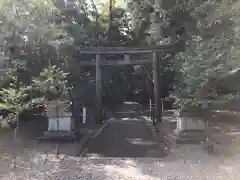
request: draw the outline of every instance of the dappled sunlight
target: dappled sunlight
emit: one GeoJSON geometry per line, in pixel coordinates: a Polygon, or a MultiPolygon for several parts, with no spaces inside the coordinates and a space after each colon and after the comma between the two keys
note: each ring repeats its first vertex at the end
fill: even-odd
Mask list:
{"type": "Polygon", "coordinates": [[[146,121],[151,121],[152,123],[152,121],[149,117],[145,116],[139,116],[146,121]]]}
{"type": "Polygon", "coordinates": [[[163,121],[173,122],[177,122],[177,118],[175,117],[168,116],[170,117],[164,116],[163,119],[163,121]]]}
{"type": "Polygon", "coordinates": [[[236,131],[231,131],[227,133],[227,135],[234,136],[240,136],[240,130],[236,131]]]}
{"type": "MultiPolygon", "coordinates": [[[[117,175],[120,179],[124,177],[124,178],[128,178],[147,179],[158,179],[157,176],[152,176],[153,174],[151,170],[151,168],[145,168],[146,164],[138,162],[138,158],[134,159],[127,159],[129,158],[124,159],[120,159],[116,158],[117,159],[105,159],[106,162],[110,162],[108,164],[104,165],[103,168],[104,170],[106,175],[110,176],[113,174],[117,175]]],[[[155,160],[151,160],[152,164],[154,161],[155,160]]],[[[104,161],[104,159],[101,160],[104,161]]],[[[98,167],[101,168],[102,168],[102,167],[98,167]]]]}
{"type": "Polygon", "coordinates": [[[137,168],[133,167],[130,166],[126,168],[127,167],[122,168],[124,167],[120,167],[113,165],[107,165],[104,167],[108,172],[110,171],[112,173],[116,173],[122,176],[133,177],[139,176],[139,172],[137,168]]]}
{"type": "Polygon", "coordinates": [[[126,138],[126,140],[132,144],[137,145],[154,145],[158,143],[149,140],[145,140],[138,138],[126,138]]]}
{"type": "Polygon", "coordinates": [[[131,105],[137,105],[139,103],[135,102],[124,102],[124,104],[131,105]]]}
{"type": "Polygon", "coordinates": [[[117,111],[116,114],[121,116],[122,115],[133,115],[138,114],[140,109],[141,105],[137,104],[139,103],[133,102],[124,102],[124,106],[117,111]]]}
{"type": "Polygon", "coordinates": [[[170,162],[160,160],[156,158],[84,158],[66,158],[66,162],[63,162],[60,157],[60,160],[54,161],[49,161],[45,164],[34,164],[31,166],[18,167],[15,171],[10,173],[2,176],[0,174],[1,179],[6,180],[14,179],[25,180],[56,179],[60,180],[73,179],[132,179],[146,180],[173,179],[189,179],[189,177],[197,177],[193,179],[202,179],[199,177],[204,177],[203,179],[210,175],[213,176],[218,175],[226,175],[234,173],[239,169],[234,167],[228,162],[221,163],[213,159],[212,159],[207,162],[203,162],[204,159],[200,159],[202,163],[194,163],[189,161],[185,161],[185,162],[177,160],[170,162]]]}
{"type": "Polygon", "coordinates": [[[136,114],[136,111],[125,111],[123,112],[116,112],[116,114],[136,114]]]}
{"type": "Polygon", "coordinates": [[[239,131],[239,129],[233,128],[231,128],[230,131],[239,131]]]}
{"type": "Polygon", "coordinates": [[[122,120],[125,121],[123,120],[128,121],[135,121],[139,119],[137,118],[121,118],[121,120],[122,120]]]}
{"type": "Polygon", "coordinates": [[[214,112],[218,114],[227,115],[235,115],[240,116],[240,112],[227,110],[212,110],[212,112],[214,112]]]}
{"type": "Polygon", "coordinates": [[[113,157],[126,158],[162,158],[166,156],[166,155],[154,139],[142,117],[138,116],[131,117],[125,116],[127,117],[120,117],[113,120],[108,121],[108,125],[97,139],[93,143],[89,144],[88,148],[83,155],[83,157],[91,157],[93,153],[104,157],[115,158],[113,157]]]}
{"type": "Polygon", "coordinates": [[[85,172],[100,175],[97,177],[99,177],[104,174],[104,177],[114,177],[114,179],[137,179],[141,180],[142,179],[146,180],[147,179],[158,180],[160,176],[156,173],[153,172],[152,169],[153,168],[155,172],[157,172],[158,166],[157,162],[156,164],[154,160],[155,159],[149,159],[133,158],[135,159],[127,158],[102,158],[98,159],[92,159],[85,162],[85,163],[81,165],[82,170],[85,172]],[[154,168],[155,167],[151,166],[155,164],[157,166],[154,168]]]}
{"type": "Polygon", "coordinates": [[[108,120],[109,123],[113,122],[126,123],[136,123],[133,121],[137,121],[141,118],[133,118],[127,117],[124,117],[120,118],[116,119],[116,118],[108,120]]]}
{"type": "MultiPolygon", "coordinates": [[[[240,129],[235,128],[231,128],[230,127],[229,132],[225,133],[230,136],[240,136],[240,129]]],[[[238,137],[238,138],[239,138],[240,137],[238,137]]]]}
{"type": "Polygon", "coordinates": [[[98,153],[90,153],[86,156],[90,159],[92,159],[104,157],[104,156],[98,153]]]}
{"type": "Polygon", "coordinates": [[[212,179],[225,180],[240,179],[240,69],[240,13],[240,3],[236,1],[218,0],[161,0],[157,1],[95,0],[20,0],[1,0],[0,8],[0,125],[8,126],[9,132],[0,132],[0,180],[194,180],[212,179]]]}
{"type": "Polygon", "coordinates": [[[130,159],[126,159],[128,160],[124,160],[124,164],[128,166],[135,167],[137,166],[136,162],[130,159]]]}

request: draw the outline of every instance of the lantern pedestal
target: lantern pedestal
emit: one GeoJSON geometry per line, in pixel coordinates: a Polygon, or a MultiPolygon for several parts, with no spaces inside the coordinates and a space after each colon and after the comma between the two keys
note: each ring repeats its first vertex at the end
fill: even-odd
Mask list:
{"type": "Polygon", "coordinates": [[[48,102],[47,114],[48,118],[48,127],[47,131],[44,132],[44,137],[40,138],[42,139],[55,140],[64,140],[62,141],[69,140],[75,140],[76,138],[74,131],[75,124],[75,120],[73,117],[71,112],[65,112],[65,104],[64,102],[56,101],[50,101],[52,102],[48,102]]]}
{"type": "Polygon", "coordinates": [[[185,116],[185,113],[179,113],[181,114],[177,116],[177,127],[174,131],[173,133],[178,143],[192,144],[197,143],[198,143],[205,140],[206,136],[206,134],[205,129],[206,131],[206,126],[205,122],[200,119],[192,117],[185,116]]]}

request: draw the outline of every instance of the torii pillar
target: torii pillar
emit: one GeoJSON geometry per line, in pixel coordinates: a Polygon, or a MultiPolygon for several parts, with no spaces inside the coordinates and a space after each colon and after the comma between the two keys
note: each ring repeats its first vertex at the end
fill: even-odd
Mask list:
{"type": "Polygon", "coordinates": [[[154,88],[154,94],[155,110],[155,116],[154,121],[157,122],[161,122],[162,120],[162,105],[161,100],[160,83],[161,83],[160,80],[160,64],[158,59],[157,54],[156,52],[153,52],[153,72],[154,88]]]}
{"type": "Polygon", "coordinates": [[[100,54],[96,54],[96,122],[101,122],[102,120],[102,69],[100,65],[101,65],[100,63],[101,59],[100,58],[100,54]]]}

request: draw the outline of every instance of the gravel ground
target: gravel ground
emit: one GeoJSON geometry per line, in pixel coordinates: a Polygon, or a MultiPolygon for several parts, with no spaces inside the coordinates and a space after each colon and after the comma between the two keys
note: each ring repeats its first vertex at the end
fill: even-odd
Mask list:
{"type": "Polygon", "coordinates": [[[0,177],[3,180],[60,180],[95,179],[113,179],[132,180],[136,179],[143,180],[157,180],[161,179],[166,180],[203,180],[207,179],[216,180],[236,180],[240,178],[240,174],[239,161],[229,162],[222,160],[209,158],[208,160],[204,158],[194,162],[186,158],[169,161],[154,158],[138,158],[134,159],[130,158],[78,158],[64,157],[57,161],[53,158],[49,158],[45,165],[42,157],[35,157],[30,164],[25,161],[24,163],[19,163],[17,168],[13,171],[3,174],[0,177]]]}
{"type": "Polygon", "coordinates": [[[0,179],[3,180],[83,180],[91,180],[95,179],[106,180],[236,180],[240,179],[240,155],[236,152],[228,156],[211,155],[206,152],[201,145],[184,145],[174,151],[171,155],[167,156],[159,148],[147,128],[146,124],[142,122],[140,118],[135,116],[122,115],[111,122],[109,126],[105,128],[98,138],[94,140],[88,145],[83,157],[75,157],[68,153],[61,154],[60,159],[56,159],[52,151],[49,152],[47,158],[44,152],[47,148],[39,145],[37,149],[32,147],[19,149],[17,156],[17,169],[9,168],[11,156],[6,151],[2,151],[1,158],[0,179]]]}

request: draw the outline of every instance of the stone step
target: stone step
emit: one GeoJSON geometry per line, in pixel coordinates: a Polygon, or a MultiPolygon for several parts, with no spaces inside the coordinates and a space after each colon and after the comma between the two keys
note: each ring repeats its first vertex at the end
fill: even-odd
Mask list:
{"type": "Polygon", "coordinates": [[[76,137],[73,131],[45,131],[44,134],[44,136],[39,138],[39,140],[46,140],[61,141],[71,141],[76,139],[76,137]]]}
{"type": "Polygon", "coordinates": [[[177,147],[181,144],[198,144],[204,141],[205,141],[206,137],[206,135],[202,134],[194,135],[193,131],[192,133],[192,136],[190,135],[191,133],[187,135],[183,136],[185,135],[177,135],[173,133],[169,133],[166,135],[165,136],[166,143],[170,145],[172,148],[176,148],[177,147]]]}

